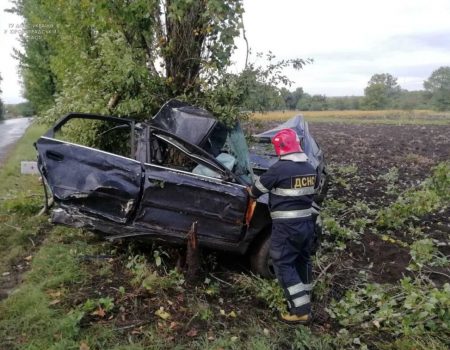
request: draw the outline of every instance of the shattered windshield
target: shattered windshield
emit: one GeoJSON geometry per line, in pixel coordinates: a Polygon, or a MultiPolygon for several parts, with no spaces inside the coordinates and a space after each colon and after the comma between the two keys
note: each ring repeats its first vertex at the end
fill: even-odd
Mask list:
{"type": "Polygon", "coordinates": [[[210,136],[206,145],[205,150],[216,157],[220,161],[221,158],[225,158],[223,154],[231,155],[235,160],[232,171],[243,182],[247,184],[252,184],[253,174],[249,158],[249,152],[246,140],[242,129],[238,123],[232,128],[226,128],[222,123],[218,123],[210,136]]]}

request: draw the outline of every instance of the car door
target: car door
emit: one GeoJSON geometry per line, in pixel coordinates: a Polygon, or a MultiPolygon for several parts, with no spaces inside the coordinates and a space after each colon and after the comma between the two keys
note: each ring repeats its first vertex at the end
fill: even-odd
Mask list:
{"type": "MultiPolygon", "coordinates": [[[[61,120],[35,143],[38,154],[38,163],[40,170],[52,192],[55,202],[61,207],[67,209],[75,209],[85,214],[103,218],[120,223],[124,223],[130,220],[135,211],[141,192],[141,187],[143,172],[141,163],[129,157],[114,153],[114,150],[107,151],[60,139],[56,136],[60,130],[65,128],[69,121],[78,120],[104,122],[114,126],[109,130],[113,130],[118,126],[127,128],[130,138],[129,155],[133,154],[134,142],[133,134],[134,130],[134,122],[126,119],[79,114],[70,114],[61,120]]],[[[116,138],[117,148],[120,142],[116,138]]]]}
{"type": "Polygon", "coordinates": [[[195,152],[195,146],[189,145],[174,137],[152,134],[152,148],[154,155],[149,163],[145,163],[144,193],[136,217],[135,223],[156,231],[164,231],[165,235],[184,236],[188,232],[193,222],[198,221],[197,233],[201,242],[205,240],[230,243],[239,241],[244,233],[245,217],[248,201],[248,194],[244,185],[234,182],[222,168],[211,159],[195,152]],[[157,151],[155,147],[162,148],[157,151]]]}

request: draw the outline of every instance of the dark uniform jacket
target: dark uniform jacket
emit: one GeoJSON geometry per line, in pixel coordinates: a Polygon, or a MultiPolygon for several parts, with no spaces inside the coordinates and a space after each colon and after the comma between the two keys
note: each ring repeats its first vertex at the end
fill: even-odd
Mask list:
{"type": "Polygon", "coordinates": [[[298,153],[286,156],[282,156],[280,160],[269,168],[255,183],[251,188],[251,192],[254,197],[258,197],[265,193],[269,193],[269,204],[272,220],[289,219],[307,220],[311,218],[314,190],[317,179],[315,168],[307,161],[306,155],[298,153]]]}

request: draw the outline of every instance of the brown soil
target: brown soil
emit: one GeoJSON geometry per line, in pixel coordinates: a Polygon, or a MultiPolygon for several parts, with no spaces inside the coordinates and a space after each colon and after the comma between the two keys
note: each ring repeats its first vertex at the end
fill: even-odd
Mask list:
{"type": "MultiPolygon", "coordinates": [[[[147,325],[157,327],[159,336],[164,339],[168,346],[182,343],[186,340],[206,335],[213,339],[215,334],[225,329],[240,329],[239,323],[243,325],[248,321],[247,317],[258,315],[259,320],[266,323],[269,330],[272,316],[263,302],[245,294],[238,296],[232,286],[236,283],[230,273],[215,273],[218,279],[211,282],[220,283],[220,292],[209,295],[205,290],[205,285],[202,281],[193,285],[185,284],[179,289],[172,287],[166,290],[156,287],[154,291],[132,284],[133,276],[126,266],[127,256],[121,255],[111,258],[102,256],[82,258],[80,262],[91,275],[78,289],[70,288],[60,304],[54,306],[69,309],[76,307],[82,308],[88,299],[95,300],[108,297],[114,300],[114,308],[103,312],[100,308],[86,312],[81,322],[81,327],[89,327],[95,324],[103,324],[113,328],[117,331],[116,335],[126,338],[132,336],[138,339],[147,325]],[[167,319],[163,319],[154,313],[161,307],[171,316],[167,319]],[[99,275],[98,271],[108,267],[109,273],[103,276],[99,275]],[[211,312],[210,316],[205,312],[203,317],[202,311],[207,309],[211,312]],[[252,310],[251,315],[246,310],[252,310]],[[236,316],[229,316],[232,312],[236,316]],[[217,315],[222,315],[218,320],[217,315]]],[[[169,261],[165,262],[171,264],[171,268],[175,265],[175,261],[169,261]]],[[[160,273],[165,274],[162,267],[160,273]]],[[[246,334],[240,336],[246,338],[246,334]]]]}
{"type": "MultiPolygon", "coordinates": [[[[405,125],[399,126],[389,125],[328,123],[309,123],[311,132],[325,153],[327,162],[336,168],[356,165],[357,171],[353,174],[331,174],[331,185],[327,198],[345,202],[349,207],[359,200],[367,204],[371,209],[378,210],[393,203],[403,191],[419,184],[431,175],[432,167],[443,161],[450,159],[450,126],[446,125],[437,126],[431,125],[405,125]],[[392,182],[392,190],[388,191],[388,182],[381,177],[394,168],[398,168],[398,179],[392,182]]],[[[352,267],[356,269],[365,268],[369,273],[369,280],[381,283],[393,283],[409,273],[406,269],[410,261],[409,250],[398,244],[383,240],[370,232],[370,224],[365,230],[360,242],[353,242],[346,247],[345,254],[353,259],[352,267]]],[[[411,218],[410,225],[420,229],[426,235],[441,242],[439,251],[446,255],[450,255],[450,213],[448,207],[420,218],[411,218]]],[[[404,229],[388,233],[408,244],[413,242],[415,238],[404,229]]],[[[252,133],[265,130],[278,124],[277,122],[270,122],[259,126],[248,126],[252,133]]],[[[438,283],[444,275],[431,273],[429,277],[438,283]]],[[[344,209],[341,219],[347,217],[344,209]]]]}
{"type": "MultiPolygon", "coordinates": [[[[429,126],[411,125],[400,126],[384,125],[365,125],[316,123],[310,125],[310,129],[325,152],[327,161],[338,166],[353,164],[357,166],[357,173],[348,176],[348,189],[335,183],[329,193],[329,197],[353,203],[357,200],[362,200],[375,209],[380,209],[387,206],[395,200],[402,191],[417,185],[431,175],[433,166],[443,161],[450,159],[450,126],[429,126]],[[387,182],[379,177],[384,175],[394,167],[398,169],[398,180],[394,182],[395,189],[393,193],[387,192],[387,182]]],[[[439,240],[448,240],[450,232],[450,214],[448,208],[428,215],[413,223],[421,228],[423,232],[439,240]]],[[[394,232],[397,236],[407,241],[412,239],[403,232],[394,232]]],[[[442,251],[448,254],[448,248],[443,247],[442,251]]]]}
{"type": "MultiPolygon", "coordinates": [[[[327,198],[345,202],[349,208],[357,201],[362,201],[375,211],[388,206],[396,200],[400,193],[407,189],[417,185],[431,175],[431,168],[441,162],[450,159],[450,126],[424,126],[410,125],[406,126],[341,124],[337,123],[310,123],[310,130],[325,153],[327,162],[337,168],[352,165],[358,167],[355,174],[333,176],[327,198]],[[394,167],[398,169],[398,179],[392,183],[394,191],[387,191],[388,182],[379,176],[387,174],[394,167]]],[[[347,248],[338,257],[335,263],[327,272],[331,291],[314,304],[313,309],[315,316],[316,327],[335,327],[324,309],[332,299],[340,299],[348,288],[358,284],[358,271],[365,271],[369,282],[386,283],[394,283],[404,277],[412,274],[407,268],[411,259],[408,248],[401,245],[401,241],[408,244],[415,240],[406,230],[398,230],[394,232],[385,232],[400,240],[395,243],[383,240],[380,236],[372,233],[369,225],[364,231],[359,241],[353,241],[347,244],[347,248]]],[[[417,219],[411,219],[410,225],[421,229],[422,233],[445,244],[438,249],[445,255],[450,255],[450,214],[447,208],[417,219]]],[[[437,286],[449,281],[450,269],[434,268],[427,274],[437,286]]],[[[348,217],[343,208],[341,219],[348,217]]]]}
{"type": "Polygon", "coordinates": [[[379,283],[394,283],[409,274],[406,270],[411,258],[408,249],[392,243],[388,244],[378,236],[370,233],[363,235],[361,241],[355,241],[350,243],[348,248],[353,259],[353,266],[358,269],[366,269],[369,273],[369,280],[379,283]]]}

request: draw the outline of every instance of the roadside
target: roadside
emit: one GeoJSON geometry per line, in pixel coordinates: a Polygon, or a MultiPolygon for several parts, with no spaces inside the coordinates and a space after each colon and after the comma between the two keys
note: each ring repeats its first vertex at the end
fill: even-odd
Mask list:
{"type": "Polygon", "coordinates": [[[8,155],[8,153],[15,143],[24,133],[33,120],[32,118],[18,118],[12,119],[0,120],[0,167],[8,155]]]}
{"type": "Polygon", "coordinates": [[[25,160],[32,160],[36,158],[33,142],[44,132],[45,127],[33,125],[27,129],[21,139],[15,145],[14,142],[29,124],[31,120],[19,119],[19,123],[14,122],[5,126],[3,130],[5,133],[1,141],[1,152],[4,156],[4,163],[0,165],[0,247],[0,300],[8,296],[17,284],[21,282],[23,272],[29,267],[29,256],[32,251],[36,250],[41,240],[41,227],[46,226],[46,218],[39,218],[32,216],[42,203],[41,187],[37,176],[25,175],[20,175],[20,161],[25,160]]]}

